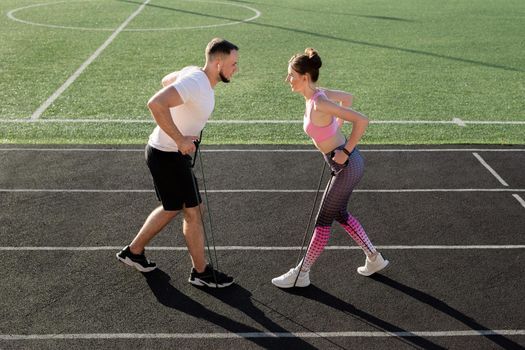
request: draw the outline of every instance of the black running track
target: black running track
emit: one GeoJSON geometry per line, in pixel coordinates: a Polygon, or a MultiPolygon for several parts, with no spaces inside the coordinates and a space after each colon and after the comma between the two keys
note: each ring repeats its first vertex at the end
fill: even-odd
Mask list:
{"type": "MultiPolygon", "coordinates": [[[[154,239],[146,254],[159,265],[159,270],[145,275],[116,261],[115,253],[132,239],[148,214],[157,204],[140,145],[111,149],[101,146],[48,147],[0,146],[0,349],[84,349],[101,348],[124,349],[414,349],[517,349],[525,346],[525,201],[525,148],[520,146],[375,146],[361,147],[367,164],[364,177],[348,208],[360,220],[373,242],[391,262],[391,267],[370,279],[357,274],[355,269],[365,261],[362,253],[342,229],[335,226],[328,246],[311,271],[312,286],[295,290],[279,290],[269,280],[287,271],[296,261],[323,165],[321,155],[306,146],[203,146],[202,157],[220,269],[236,277],[236,284],[223,290],[202,290],[187,283],[191,264],[185,248],[179,217],[154,239]]],[[[203,188],[199,166],[195,171],[203,188]]]]}

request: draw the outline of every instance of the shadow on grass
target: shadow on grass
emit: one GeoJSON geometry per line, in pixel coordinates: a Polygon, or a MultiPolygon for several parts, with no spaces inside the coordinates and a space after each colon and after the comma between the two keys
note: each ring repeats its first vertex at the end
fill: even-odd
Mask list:
{"type": "Polygon", "coordinates": [[[228,1],[247,4],[260,5],[268,7],[275,7],[294,11],[315,13],[316,14],[324,14],[340,16],[345,16],[365,18],[394,21],[407,22],[415,22],[417,21],[396,17],[386,16],[364,15],[340,11],[341,9],[339,8],[333,11],[327,11],[321,8],[306,8],[283,6],[281,5],[264,3],[248,1],[238,0],[230,0],[228,1]]]}
{"type": "MultiPolygon", "coordinates": [[[[467,59],[463,58],[444,55],[418,50],[362,41],[342,38],[331,35],[277,25],[261,23],[253,21],[243,23],[246,25],[257,26],[281,30],[296,33],[304,34],[320,38],[334,40],[346,43],[366,46],[376,48],[398,51],[405,53],[428,56],[429,57],[444,59],[464,63],[481,66],[509,71],[522,72],[522,70],[515,68],[502,65],[467,59]]],[[[182,9],[174,7],[171,7],[149,4],[145,6],[166,10],[205,17],[210,18],[237,22],[241,19],[227,17],[218,15],[206,14],[182,9]]],[[[143,3],[139,1],[129,0],[119,0],[119,1],[143,5],[143,3]]]]}

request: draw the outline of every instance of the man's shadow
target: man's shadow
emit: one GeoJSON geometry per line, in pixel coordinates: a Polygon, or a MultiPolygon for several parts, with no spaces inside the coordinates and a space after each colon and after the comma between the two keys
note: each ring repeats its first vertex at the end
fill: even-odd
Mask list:
{"type": "Polygon", "coordinates": [[[254,343],[261,347],[268,349],[282,348],[293,349],[317,349],[315,347],[300,338],[294,336],[270,319],[265,316],[264,312],[259,309],[251,303],[250,299],[251,293],[240,286],[236,284],[226,289],[201,289],[205,292],[217,298],[227,304],[242,311],[271,332],[281,332],[288,333],[287,338],[276,338],[268,336],[260,336],[262,332],[258,329],[252,327],[220,314],[205,307],[201,304],[179,291],[170,284],[170,276],[158,268],[151,272],[143,273],[149,287],[159,302],[163,305],[199,319],[202,319],[217,325],[232,333],[250,333],[243,338],[254,343]]]}
{"type": "MultiPolygon", "coordinates": [[[[399,291],[417,300],[422,303],[426,304],[447,315],[459,321],[475,331],[487,331],[491,332],[491,330],[477,322],[475,320],[455,309],[443,301],[433,296],[401,283],[383,275],[377,274],[373,274],[370,278],[376,281],[399,291]]],[[[485,337],[497,345],[505,349],[523,349],[523,347],[510,339],[502,335],[488,334],[480,333],[485,337]]]]}
{"type": "MultiPolygon", "coordinates": [[[[202,291],[218,299],[225,304],[242,312],[265,328],[274,333],[290,333],[266,315],[256,304],[261,306],[282,318],[296,325],[301,329],[307,332],[316,333],[316,331],[311,329],[304,325],[299,323],[265,303],[254,298],[251,292],[238,284],[234,284],[225,291],[219,289],[201,288],[202,291]]],[[[277,347],[272,347],[272,349],[318,349],[298,338],[286,339],[288,338],[281,338],[278,343],[274,342],[277,347]]],[[[328,342],[332,347],[336,347],[342,349],[346,349],[330,339],[317,334],[315,338],[328,342]]]]}

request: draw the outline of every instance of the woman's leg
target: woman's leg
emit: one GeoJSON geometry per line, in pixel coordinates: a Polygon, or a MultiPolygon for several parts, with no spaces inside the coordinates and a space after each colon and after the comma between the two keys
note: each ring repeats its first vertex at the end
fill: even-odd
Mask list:
{"type": "Polygon", "coordinates": [[[377,253],[375,248],[370,241],[364,229],[358,220],[348,213],[347,206],[351,195],[354,189],[362,178],[364,171],[364,161],[358,150],[353,151],[348,160],[348,165],[337,175],[333,191],[339,193],[337,204],[337,214],[334,219],[348,232],[351,237],[363,250],[367,256],[373,256],[377,253]]]}
{"type": "Polygon", "coordinates": [[[351,237],[363,250],[365,254],[369,257],[376,256],[377,252],[374,246],[369,239],[365,231],[359,221],[351,215],[346,211],[337,220],[339,223],[351,237]],[[343,218],[346,217],[346,219],[343,218]]]}
{"type": "Polygon", "coordinates": [[[364,169],[364,161],[357,150],[350,155],[348,166],[339,174],[338,178],[340,181],[339,185],[341,189],[342,196],[346,196],[341,202],[340,210],[338,214],[335,218],[348,233],[355,242],[360,246],[367,257],[365,261],[365,265],[358,268],[357,270],[359,274],[368,276],[383,269],[389,264],[376,249],[368,237],[364,229],[358,220],[347,212],[347,208],[348,202],[355,187],[363,175],[364,169]]]}
{"type": "Polygon", "coordinates": [[[313,265],[324,249],[328,242],[330,237],[331,226],[316,226],[311,240],[302,265],[301,271],[309,271],[312,265],[313,265]]]}
{"type": "Polygon", "coordinates": [[[362,177],[363,171],[363,161],[358,151],[356,149],[349,158],[348,165],[343,168],[335,164],[329,155],[325,155],[325,159],[334,171],[341,170],[333,176],[326,189],[321,203],[321,207],[317,217],[313,236],[305,256],[301,271],[308,271],[313,265],[324,249],[328,242],[333,221],[339,219],[343,211],[346,211],[347,204],[352,190],[362,177]]]}

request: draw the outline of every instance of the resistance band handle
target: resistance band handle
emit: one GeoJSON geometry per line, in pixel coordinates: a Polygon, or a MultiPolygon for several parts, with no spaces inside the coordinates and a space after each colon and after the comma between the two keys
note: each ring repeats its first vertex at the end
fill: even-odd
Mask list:
{"type": "Polygon", "coordinates": [[[194,168],[196,162],[197,156],[199,151],[200,139],[195,139],[197,140],[193,140],[193,142],[195,146],[195,151],[193,157],[192,163],[191,164],[191,168],[194,168]]]}

